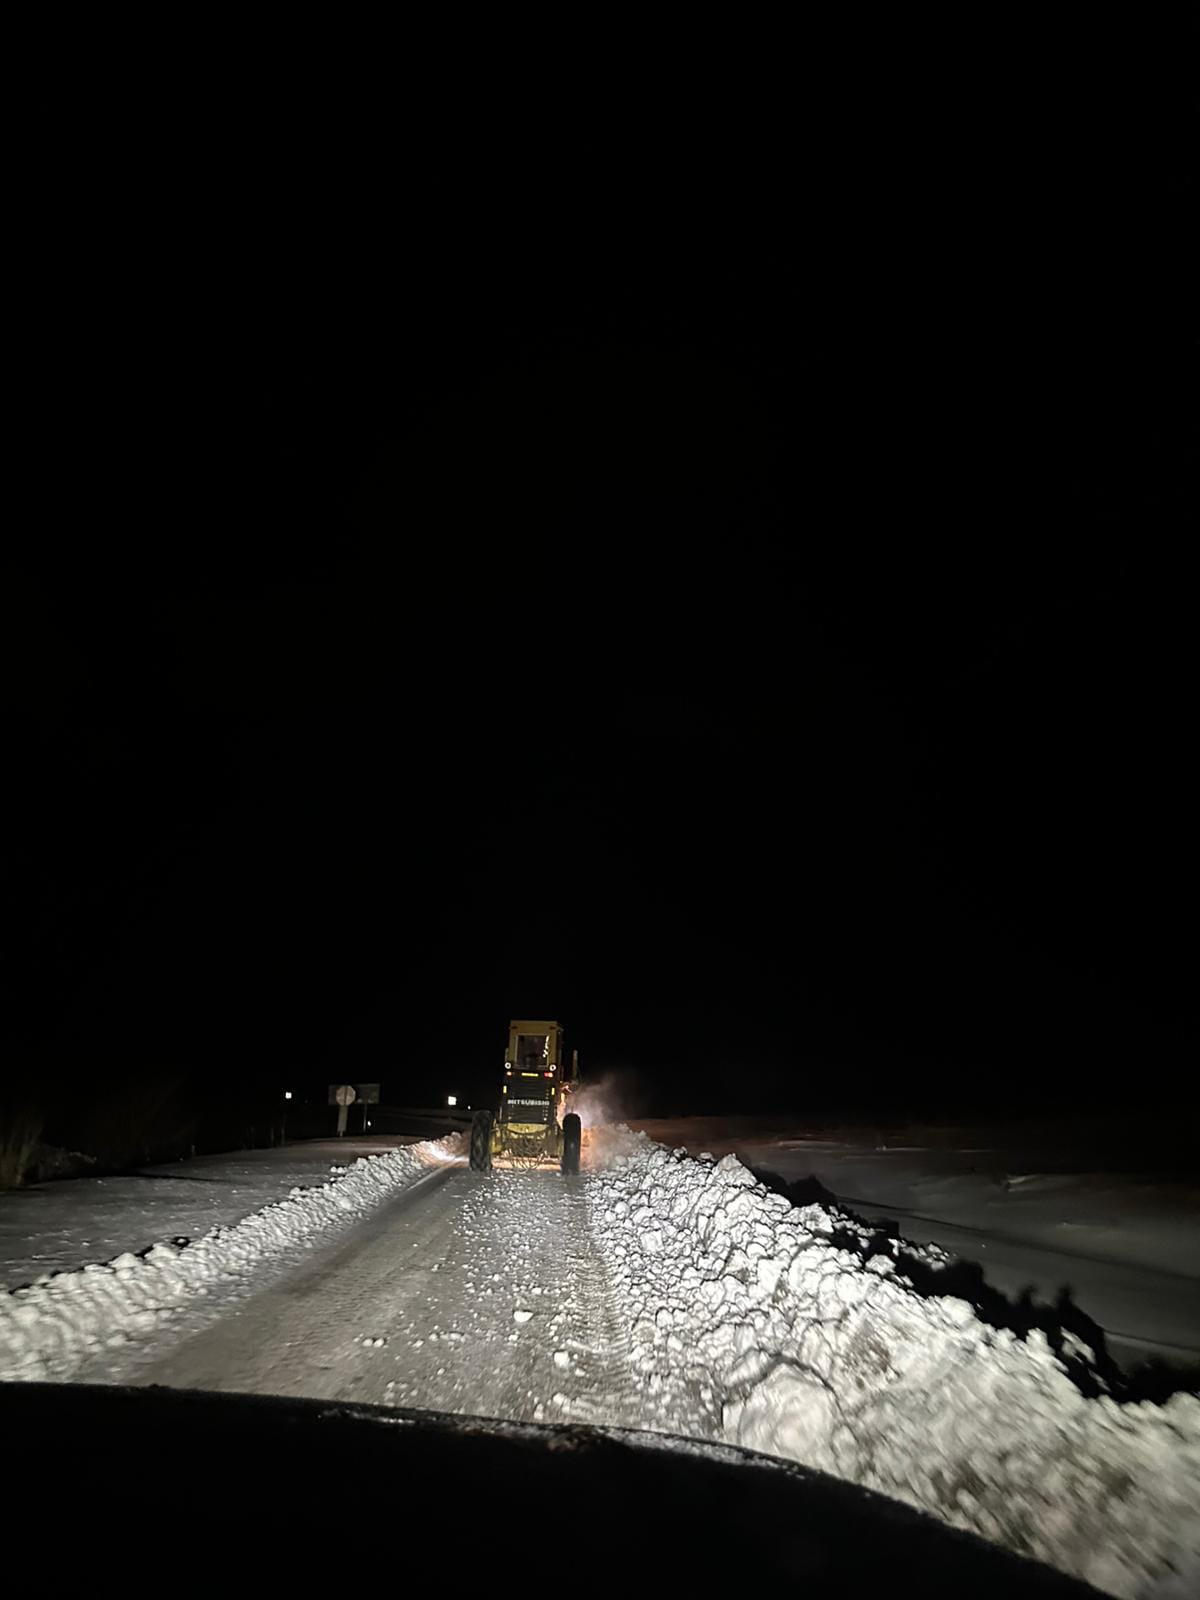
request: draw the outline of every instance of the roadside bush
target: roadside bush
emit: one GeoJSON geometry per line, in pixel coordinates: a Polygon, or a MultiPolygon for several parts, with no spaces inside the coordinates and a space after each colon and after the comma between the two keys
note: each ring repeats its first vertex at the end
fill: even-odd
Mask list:
{"type": "Polygon", "coordinates": [[[61,1143],[94,1156],[100,1165],[115,1171],[163,1159],[176,1159],[187,1153],[194,1136],[195,1118],[184,1074],[170,1071],[160,1074],[141,1073],[106,1082],[103,1091],[76,1105],[62,1120],[61,1143]]]}
{"type": "Polygon", "coordinates": [[[24,1184],[32,1166],[38,1148],[43,1121],[41,1109],[27,1105],[9,1105],[0,1107],[0,1189],[19,1188],[24,1184]]]}

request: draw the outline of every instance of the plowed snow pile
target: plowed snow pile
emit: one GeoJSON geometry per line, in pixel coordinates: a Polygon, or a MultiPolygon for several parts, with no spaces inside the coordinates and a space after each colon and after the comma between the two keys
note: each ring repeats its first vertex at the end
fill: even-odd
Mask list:
{"type": "Polygon", "coordinates": [[[918,1295],[903,1274],[904,1256],[879,1254],[844,1246],[855,1224],[816,1205],[797,1209],[759,1184],[734,1157],[695,1160],[644,1140],[617,1153],[589,1184],[593,1223],[632,1330],[633,1359],[647,1386],[648,1414],[733,1443],[791,1458],[903,1500],[963,1528],[1075,1574],[1118,1596],[1200,1594],[1200,1397],[1177,1394],[1163,1406],[1085,1398],[1039,1331],[1022,1338],[982,1323],[965,1300],[918,1295]]]}
{"type": "Polygon", "coordinates": [[[128,1252],[110,1262],[48,1275],[30,1285],[0,1295],[0,1380],[61,1380],[76,1377],[89,1359],[163,1328],[200,1297],[232,1289],[261,1273],[270,1262],[359,1218],[428,1172],[432,1164],[454,1159],[453,1141],[415,1145],[357,1161],[321,1185],[293,1188],[288,1198],[255,1212],[233,1226],[214,1228],[196,1241],[160,1242],[138,1256],[128,1252]]]}

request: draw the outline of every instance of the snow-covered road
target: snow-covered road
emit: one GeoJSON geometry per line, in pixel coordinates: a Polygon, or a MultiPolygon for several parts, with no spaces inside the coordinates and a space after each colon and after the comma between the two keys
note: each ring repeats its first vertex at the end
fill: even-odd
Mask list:
{"type": "Polygon", "coordinates": [[[240,1310],[139,1371],[135,1381],[185,1387],[360,1401],[536,1421],[591,1420],[648,1425],[627,1357],[628,1343],[590,1227],[584,1178],[565,1179],[548,1170],[485,1175],[445,1167],[433,1192],[402,1193],[299,1273],[265,1290],[240,1310]]]}
{"type": "Polygon", "coordinates": [[[595,1129],[584,1152],[587,1171],[572,1179],[551,1171],[469,1173],[455,1147],[422,1145],[375,1155],[180,1248],[169,1244],[39,1280],[0,1299],[0,1378],[57,1377],[348,1400],[536,1421],[611,1423],[748,1446],[802,1462],[890,1495],[1133,1600],[1188,1593],[1200,1577],[1200,1398],[1178,1393],[1161,1405],[1120,1403],[1077,1336],[993,1326],[938,1282],[948,1258],[939,1250],[888,1239],[821,1204],[798,1206],[761,1184],[735,1158],[695,1159],[622,1129],[595,1129]]]}

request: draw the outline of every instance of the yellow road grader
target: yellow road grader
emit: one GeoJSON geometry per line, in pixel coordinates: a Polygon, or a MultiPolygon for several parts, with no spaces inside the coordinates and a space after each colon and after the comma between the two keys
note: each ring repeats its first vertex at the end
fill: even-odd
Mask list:
{"type": "Polygon", "coordinates": [[[514,1166],[531,1167],[556,1161],[564,1174],[579,1173],[582,1124],[578,1115],[565,1109],[578,1077],[577,1054],[567,1058],[563,1028],[554,1021],[512,1020],[510,1024],[499,1103],[495,1112],[481,1109],[474,1114],[471,1131],[470,1166],[475,1171],[489,1171],[497,1159],[514,1166]]]}

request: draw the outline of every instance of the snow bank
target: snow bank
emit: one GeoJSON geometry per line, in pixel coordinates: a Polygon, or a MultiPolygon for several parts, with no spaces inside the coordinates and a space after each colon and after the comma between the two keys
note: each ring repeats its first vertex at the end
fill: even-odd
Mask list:
{"type": "Polygon", "coordinates": [[[623,1124],[599,1124],[584,1128],[582,1134],[582,1165],[588,1172],[602,1170],[620,1157],[635,1154],[643,1148],[646,1142],[645,1135],[633,1132],[623,1124]]]}
{"type": "Polygon", "coordinates": [[[313,1242],[315,1236],[356,1219],[424,1175],[433,1165],[455,1158],[456,1151],[445,1141],[404,1147],[383,1155],[358,1160],[321,1185],[293,1188],[287,1198],[256,1211],[233,1226],[213,1228],[196,1241],[160,1242],[138,1255],[126,1253],[109,1262],[45,1276],[30,1285],[0,1295],[0,1380],[60,1380],[74,1378],[91,1357],[124,1345],[163,1326],[197,1298],[252,1275],[285,1252],[313,1242]]]}
{"type": "Polygon", "coordinates": [[[644,1140],[599,1167],[589,1186],[594,1225],[632,1330],[632,1352],[654,1420],[799,1461],[892,1496],[1126,1598],[1200,1591],[1200,1397],[1177,1394],[1164,1406],[1084,1398],[1039,1332],[1025,1339],[985,1325],[962,1299],[919,1296],[903,1274],[904,1257],[844,1247],[856,1237],[850,1220],[815,1205],[799,1208],[761,1186],[734,1157],[695,1160],[644,1140]]]}

